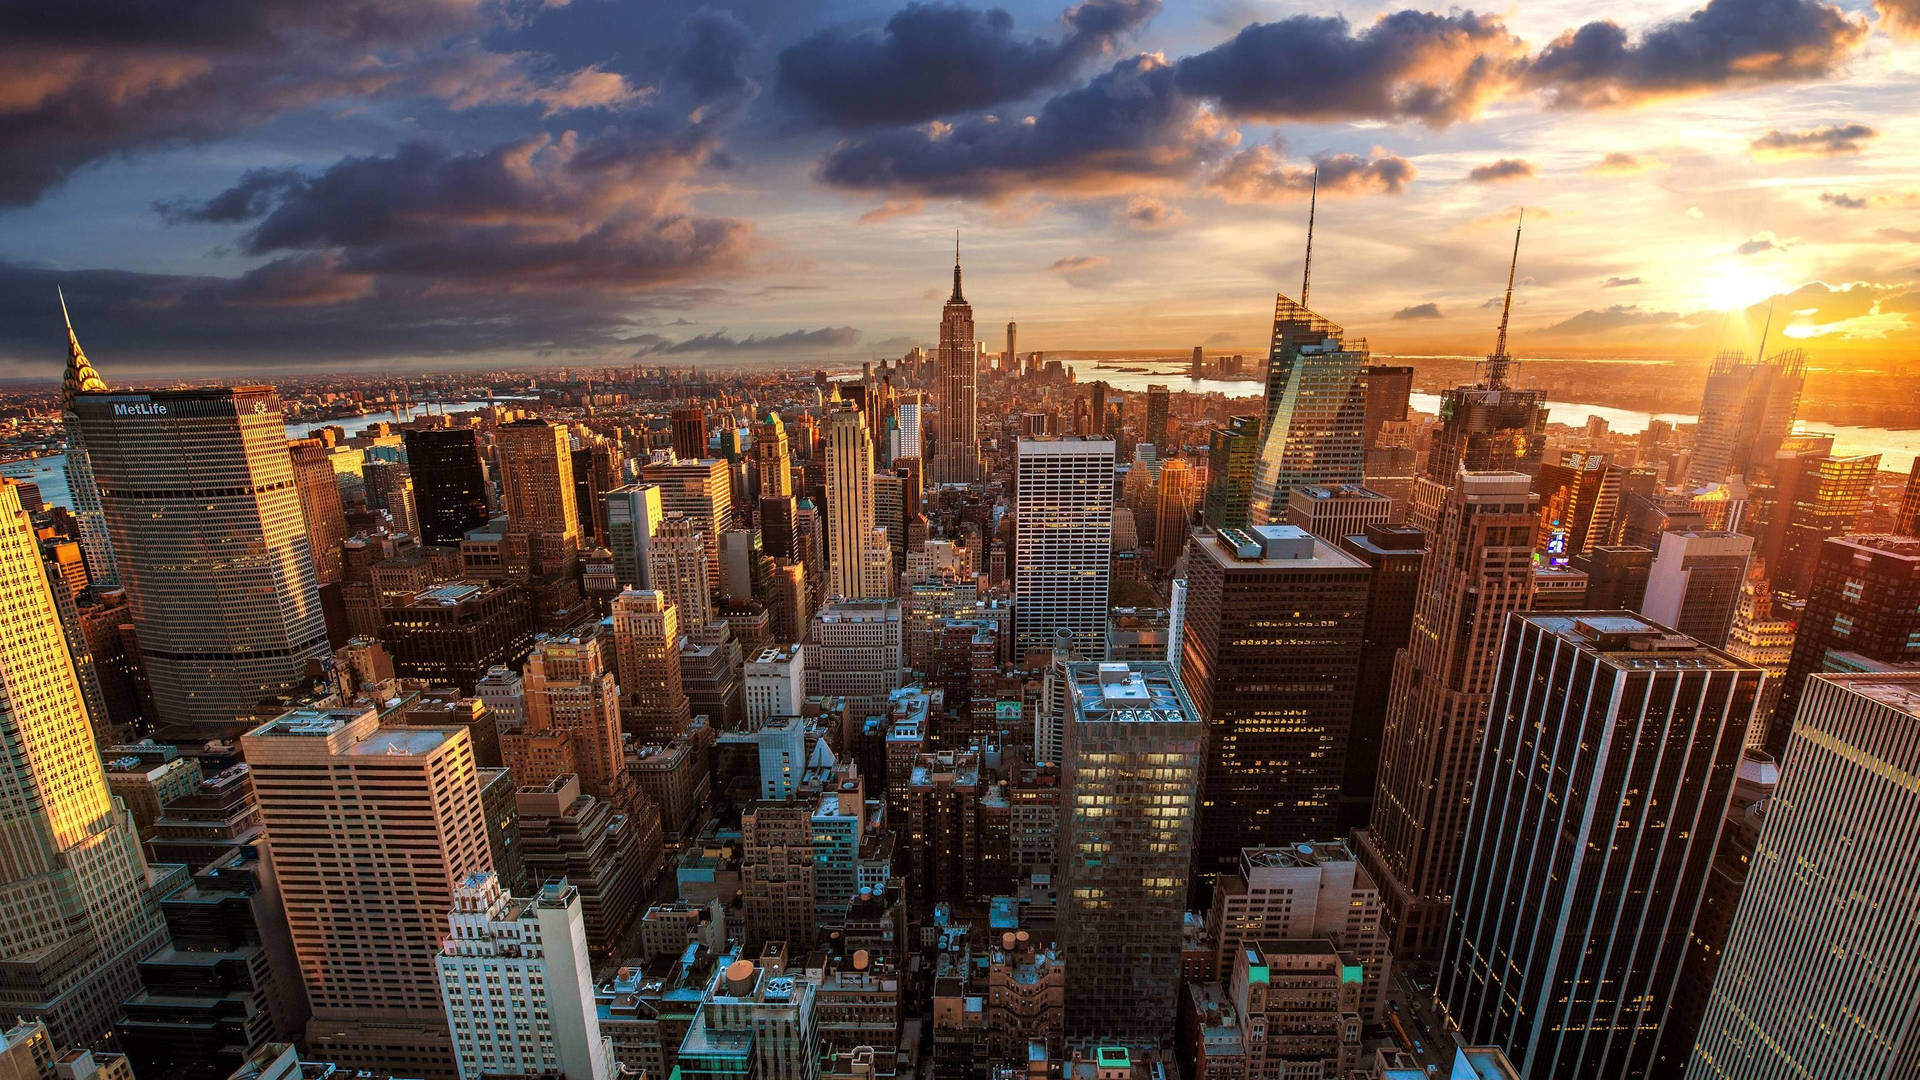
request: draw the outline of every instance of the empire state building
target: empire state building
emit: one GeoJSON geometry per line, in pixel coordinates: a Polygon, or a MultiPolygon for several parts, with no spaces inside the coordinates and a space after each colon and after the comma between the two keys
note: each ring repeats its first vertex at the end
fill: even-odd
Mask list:
{"type": "Polygon", "coordinates": [[[937,354],[937,383],[934,400],[938,413],[933,422],[933,442],[927,474],[932,483],[966,484],[980,481],[980,464],[976,409],[977,347],[975,342],[973,310],[962,291],[957,235],[952,294],[944,305],[937,354]]]}

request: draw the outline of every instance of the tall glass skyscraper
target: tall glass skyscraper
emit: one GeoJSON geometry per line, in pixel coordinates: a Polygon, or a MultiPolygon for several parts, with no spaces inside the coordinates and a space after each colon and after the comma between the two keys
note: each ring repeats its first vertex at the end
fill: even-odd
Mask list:
{"type": "Polygon", "coordinates": [[[1288,495],[1295,486],[1319,484],[1361,484],[1364,479],[1363,435],[1366,407],[1363,374],[1369,355],[1364,340],[1346,341],[1344,330],[1282,294],[1277,296],[1266,380],[1261,450],[1254,469],[1250,512],[1252,525],[1283,522],[1288,495]]]}
{"type": "Polygon", "coordinates": [[[1020,439],[1017,450],[1014,574],[1014,656],[1023,656],[1028,649],[1052,647],[1056,628],[1070,631],[1081,656],[1105,657],[1111,566],[1115,443],[1111,439],[1020,439]]]}
{"type": "Polygon", "coordinates": [[[78,427],[85,440],[160,721],[208,733],[250,727],[264,700],[286,697],[309,686],[308,661],[330,655],[315,572],[277,396],[270,385],[159,391],[79,393],[74,401],[78,427]]]}
{"type": "Polygon", "coordinates": [[[148,872],[130,814],[109,793],[55,603],[42,567],[33,525],[13,481],[0,480],[0,685],[0,805],[5,807],[0,829],[0,967],[0,1010],[43,1020],[57,1045],[91,1045],[109,1033],[120,1002],[140,986],[134,964],[165,941],[165,924],[148,891],[148,872]]]}

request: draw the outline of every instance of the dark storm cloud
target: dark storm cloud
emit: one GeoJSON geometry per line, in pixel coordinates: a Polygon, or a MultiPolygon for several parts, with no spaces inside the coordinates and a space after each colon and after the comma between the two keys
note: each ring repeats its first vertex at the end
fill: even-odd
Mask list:
{"type": "Polygon", "coordinates": [[[1305,198],[1313,187],[1316,168],[1319,191],[1324,194],[1399,194],[1417,173],[1410,161],[1392,154],[1371,159],[1351,154],[1325,155],[1308,164],[1288,164],[1276,146],[1260,145],[1236,152],[1219,170],[1206,178],[1204,186],[1235,202],[1263,202],[1305,198]]]}
{"type": "Polygon", "coordinates": [[[1096,192],[1137,185],[1143,179],[1186,180],[1230,148],[1233,135],[1201,112],[1195,102],[1175,88],[1173,68],[1155,57],[1143,55],[1122,60],[1083,87],[1054,96],[1029,120],[978,116],[945,125],[889,129],[843,142],[828,153],[817,174],[827,183],[844,188],[906,191],[924,195],[996,198],[1038,187],[1096,192]]]}
{"type": "Polygon", "coordinates": [[[912,123],[1015,101],[1066,81],[1088,62],[1112,51],[1119,40],[1139,27],[1160,9],[1159,0],[1086,0],[1063,13],[1058,39],[1024,37],[1015,32],[1012,16],[1002,8],[980,9],[947,3],[914,3],[894,14],[880,30],[855,31],[840,27],[823,30],[784,50],[779,57],[780,87],[789,97],[826,122],[847,128],[912,123]]]}
{"type": "Polygon", "coordinates": [[[1549,334],[1580,335],[1601,333],[1641,326],[1670,324],[1681,318],[1677,313],[1652,311],[1632,305],[1614,305],[1604,309],[1588,309],[1546,328],[1542,333],[1549,334]]]}
{"type": "Polygon", "coordinates": [[[64,271],[0,262],[0,373],[57,379],[64,334],[54,287],[63,289],[78,335],[111,385],[141,382],[147,368],[264,372],[304,365],[341,365],[399,358],[436,358],[457,364],[487,353],[557,351],[592,357],[625,357],[630,349],[622,345],[634,305],[612,303],[606,293],[500,293],[477,305],[469,296],[387,281],[373,292],[372,283],[320,264],[326,255],[279,262],[238,279],[100,270],[64,271]]]}
{"type": "Polygon", "coordinates": [[[1532,164],[1522,159],[1501,159],[1492,163],[1474,168],[1468,173],[1468,180],[1477,183],[1495,182],[1529,178],[1535,174],[1532,164]]]}
{"type": "Polygon", "coordinates": [[[1528,70],[1528,83],[1543,88],[1558,105],[1581,107],[1624,105],[1655,98],[1706,92],[1728,87],[1806,80],[1830,75],[1865,41],[1866,22],[1818,0],[1711,0],[1705,7],[1683,18],[1658,25],[1633,42],[1622,27],[1611,21],[1593,21],[1560,36],[1533,59],[1528,70]]]}
{"type": "Polygon", "coordinates": [[[1412,321],[1440,319],[1444,317],[1437,303],[1429,302],[1403,308],[1395,312],[1391,318],[1397,321],[1412,321]]]}
{"type": "Polygon", "coordinates": [[[723,329],[674,342],[652,335],[645,337],[635,356],[665,354],[794,351],[850,348],[861,338],[861,332],[851,326],[838,326],[765,335],[752,335],[736,338],[723,329]]]}
{"type": "Polygon", "coordinates": [[[1515,76],[1525,47],[1496,18],[1463,12],[1444,15],[1408,10],[1387,15],[1356,33],[1344,18],[1303,15],[1247,26],[1226,43],[1178,62],[1179,87],[1188,94],[1214,99],[1228,116],[1265,121],[1409,119],[1439,127],[1475,115],[1483,105],[1504,93],[1515,76]]]}
{"type": "Polygon", "coordinates": [[[1819,197],[1821,202],[1840,209],[1857,210],[1868,208],[1869,202],[1866,198],[1842,192],[1822,192],[1819,197]]]}
{"type": "Polygon", "coordinates": [[[753,38],[748,28],[729,12],[703,8],[689,15],[681,24],[674,52],[673,71],[676,77],[700,101],[715,101],[725,98],[751,95],[756,89],[754,82],[745,74],[744,62],[753,38]]]}
{"type": "Polygon", "coordinates": [[[0,4],[0,205],[28,205],[81,168],[120,155],[216,139],[312,105],[385,93],[429,94],[461,104],[542,104],[550,110],[616,103],[632,95],[622,78],[599,71],[537,73],[538,56],[488,53],[478,45],[480,35],[501,23],[503,7],[476,0],[112,0],[107,4],[0,4]]]}
{"type": "Polygon", "coordinates": [[[204,201],[177,199],[156,201],[155,208],[169,223],[233,223],[252,220],[264,215],[289,190],[302,182],[298,170],[279,168],[259,168],[247,171],[235,185],[204,201]]]}
{"type": "Polygon", "coordinates": [[[1877,137],[1879,133],[1874,127],[1860,123],[1846,123],[1799,131],[1771,130],[1751,143],[1749,149],[1758,157],[1823,157],[1856,154],[1862,151],[1865,143],[1877,137]]]}

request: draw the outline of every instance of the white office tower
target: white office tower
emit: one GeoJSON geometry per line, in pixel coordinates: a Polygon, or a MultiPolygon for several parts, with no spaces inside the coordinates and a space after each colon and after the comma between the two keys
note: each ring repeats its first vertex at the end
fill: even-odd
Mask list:
{"type": "Polygon", "coordinates": [[[745,663],[744,674],[747,716],[750,724],[758,724],[777,716],[799,716],[806,694],[804,648],[798,643],[777,647],[765,647],[745,663]]]}
{"type": "Polygon", "coordinates": [[[608,533],[607,545],[614,557],[616,577],[621,588],[647,589],[656,587],[651,580],[649,563],[652,539],[664,516],[660,486],[653,484],[630,484],[605,493],[608,533]]]}
{"type": "Polygon", "coordinates": [[[147,869],[131,817],[109,792],[31,522],[13,481],[0,482],[0,698],[0,888],[0,1011],[43,1020],[58,1045],[89,1045],[108,1033],[121,1001],[140,987],[134,963],[165,942],[166,931],[157,906],[149,899],[147,869]]]}
{"type": "Polygon", "coordinates": [[[1920,673],[1815,675],[1807,682],[1780,768],[1781,780],[1768,806],[1686,1075],[1689,1080],[1889,1079],[1913,1077],[1920,1054],[1920,925],[1915,915],[1916,838],[1920,838],[1920,673]]]}
{"type": "Polygon", "coordinates": [[[1070,629],[1081,657],[1104,658],[1111,568],[1113,505],[1116,445],[1112,439],[1020,439],[1017,456],[1014,579],[1014,657],[1023,657],[1028,649],[1052,647],[1055,628],[1070,629]]]}
{"type": "Polygon", "coordinates": [[[890,460],[897,461],[905,457],[921,458],[923,449],[922,402],[918,393],[910,392],[901,396],[896,408],[896,427],[891,433],[892,441],[890,460]]]}
{"type": "Polygon", "coordinates": [[[579,891],[563,879],[545,884],[534,898],[515,898],[502,889],[494,872],[470,874],[454,891],[449,935],[436,960],[441,994],[462,1080],[501,1076],[561,1077],[565,1080],[608,1080],[614,1069],[611,1041],[600,1035],[579,891]]]}
{"type": "MultiPolygon", "coordinates": [[[[825,442],[829,559],[828,572],[829,596],[841,599],[866,599],[891,595],[891,563],[868,555],[876,548],[875,505],[872,440],[864,414],[855,407],[840,407],[828,419],[825,442]]],[[[877,548],[886,551],[885,533],[879,533],[877,548]]]]}
{"type": "Polygon", "coordinates": [[[496,666],[489,669],[486,675],[476,683],[476,695],[485,707],[487,715],[493,719],[497,733],[503,735],[522,730],[526,724],[526,704],[523,677],[509,667],[496,666]]]}
{"type": "Polygon", "coordinates": [[[1187,579],[1174,579],[1170,584],[1169,619],[1167,635],[1167,661],[1178,675],[1182,664],[1184,628],[1188,593],[1187,579]]]}

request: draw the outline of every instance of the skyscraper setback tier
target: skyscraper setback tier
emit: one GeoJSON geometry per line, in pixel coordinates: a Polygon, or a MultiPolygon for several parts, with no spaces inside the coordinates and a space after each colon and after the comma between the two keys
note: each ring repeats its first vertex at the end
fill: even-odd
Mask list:
{"type": "Polygon", "coordinates": [[[1281,294],[1276,301],[1265,389],[1261,448],[1253,473],[1250,511],[1252,524],[1283,521],[1289,492],[1296,486],[1319,484],[1362,484],[1364,477],[1363,433],[1366,409],[1362,372],[1369,356],[1364,340],[1347,341],[1343,329],[1281,294]]]}
{"type": "Polygon", "coordinates": [[[307,663],[329,655],[313,562],[277,396],[269,386],[78,394],[73,408],[88,450],[156,708],[161,722],[198,730],[235,732],[250,724],[262,701],[293,695],[308,686],[307,663]]]}
{"type": "Polygon", "coordinates": [[[21,506],[18,484],[0,479],[0,713],[0,805],[5,805],[7,843],[0,845],[0,909],[8,914],[0,933],[0,1009],[42,1020],[60,1045],[91,1044],[106,1034],[121,1002],[138,988],[135,962],[166,942],[162,916],[148,894],[148,876],[132,817],[109,793],[81,694],[36,545],[32,521],[21,506]]]}
{"type": "Polygon", "coordinates": [[[1468,1043],[1500,1046],[1527,1080],[1576,1080],[1648,1075],[1728,803],[1763,676],[1761,670],[1630,612],[1512,615],[1503,641],[1471,800],[1438,988],[1441,1002],[1468,1043]]]}
{"type": "Polygon", "coordinates": [[[1498,646],[1510,613],[1530,608],[1534,582],[1532,562],[1536,505],[1526,473],[1460,473],[1442,503],[1421,570],[1408,646],[1395,659],[1370,829],[1357,835],[1359,856],[1382,887],[1396,956],[1404,960],[1434,956],[1439,949],[1477,763],[1498,646]]]}

